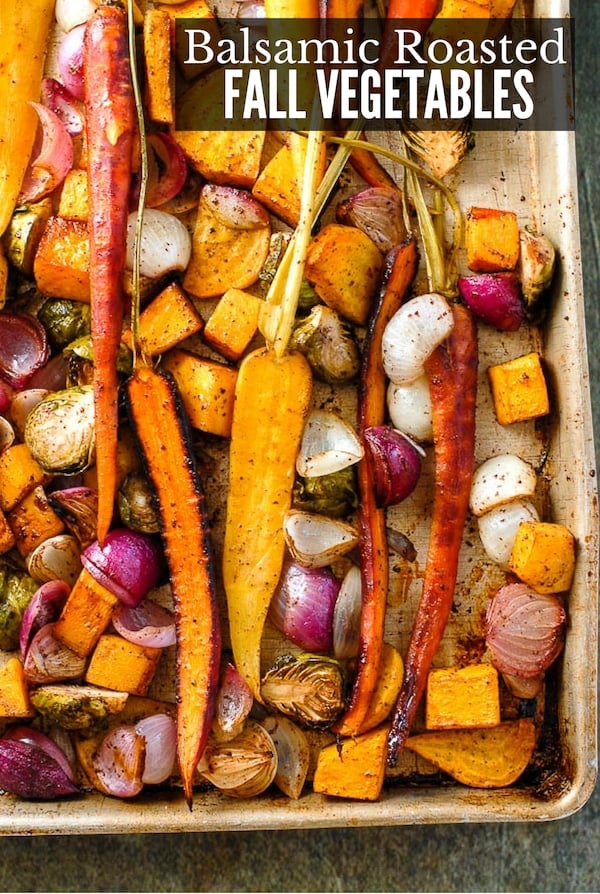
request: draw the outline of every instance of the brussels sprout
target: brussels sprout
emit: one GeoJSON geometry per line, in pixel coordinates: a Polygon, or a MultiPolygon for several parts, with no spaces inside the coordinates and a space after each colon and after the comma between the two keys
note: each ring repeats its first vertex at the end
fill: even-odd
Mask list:
{"type": "Polygon", "coordinates": [[[95,449],[95,439],[93,390],[91,386],[70,388],[50,394],[34,407],[27,417],[24,434],[24,439],[34,457],[45,471],[53,473],[75,474],[84,470],[93,462],[95,449]]]}
{"type": "Polygon", "coordinates": [[[40,585],[28,575],[10,568],[3,564],[0,568],[0,649],[8,651],[18,648],[20,627],[23,614],[32,597],[40,585]]]}
{"type": "Polygon", "coordinates": [[[119,514],[124,525],[135,531],[151,534],[159,532],[160,528],[158,514],[155,507],[154,495],[148,479],[142,474],[133,472],[126,476],[119,490],[117,497],[119,514]]]}
{"type": "Polygon", "coordinates": [[[555,248],[547,237],[543,235],[536,235],[526,228],[520,231],[520,270],[521,288],[527,316],[531,322],[541,322],[547,308],[544,306],[543,295],[550,285],[554,275],[556,256],[555,248]]]}
{"type": "MultiPolygon", "coordinates": [[[[68,362],[67,382],[70,387],[77,386],[85,386],[92,383],[93,377],[93,346],[91,336],[87,335],[79,338],[67,345],[63,352],[68,362]]],[[[132,353],[126,345],[121,342],[117,358],[117,372],[124,376],[129,376],[132,371],[132,353]]]]}
{"type": "Polygon", "coordinates": [[[106,726],[107,718],[122,711],[128,699],[128,693],[103,689],[88,685],[58,684],[50,684],[37,687],[31,694],[31,700],[33,705],[49,724],[57,725],[67,730],[76,730],[85,735],[90,735],[106,726]]]}
{"type": "Polygon", "coordinates": [[[34,258],[42,233],[52,212],[52,199],[45,198],[35,203],[20,205],[14,211],[3,240],[7,258],[16,269],[28,276],[32,276],[34,258]]]}
{"type": "Polygon", "coordinates": [[[326,726],[332,723],[344,710],[344,677],[341,665],[336,660],[319,655],[303,654],[297,656],[288,654],[279,657],[261,681],[261,695],[265,702],[274,709],[299,721],[306,725],[314,727],[326,726]]]}
{"type": "Polygon", "coordinates": [[[343,518],[355,510],[358,504],[358,499],[355,483],[355,468],[351,466],[333,473],[314,477],[305,477],[297,476],[294,487],[293,503],[295,508],[327,515],[333,518],[343,518]]]}
{"type": "Polygon", "coordinates": [[[316,305],[307,317],[299,321],[292,335],[291,347],[297,349],[306,356],[316,376],[329,384],[339,384],[348,382],[355,378],[358,373],[360,365],[360,354],[358,346],[347,323],[343,321],[335,311],[324,305],[316,305]]]}
{"type": "Polygon", "coordinates": [[[74,341],[90,333],[90,318],[91,314],[89,305],[79,301],[63,299],[51,299],[46,301],[38,313],[38,318],[46,328],[49,340],[54,350],[61,350],[74,341]]]}

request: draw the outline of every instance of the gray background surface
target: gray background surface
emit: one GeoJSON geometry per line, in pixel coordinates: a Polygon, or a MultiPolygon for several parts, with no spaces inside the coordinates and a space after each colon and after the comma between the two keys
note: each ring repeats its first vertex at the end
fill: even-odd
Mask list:
{"type": "MultiPolygon", "coordinates": [[[[571,818],[548,824],[499,824],[207,834],[7,838],[0,843],[0,891],[282,891],[598,891],[600,887],[600,792],[598,788],[586,806],[571,818]]],[[[600,167],[600,116],[599,91],[600,3],[596,0],[571,0],[575,27],[576,104],[581,236],[587,308],[587,327],[597,450],[600,456],[600,389],[598,339],[600,335],[599,287],[600,167]]]]}

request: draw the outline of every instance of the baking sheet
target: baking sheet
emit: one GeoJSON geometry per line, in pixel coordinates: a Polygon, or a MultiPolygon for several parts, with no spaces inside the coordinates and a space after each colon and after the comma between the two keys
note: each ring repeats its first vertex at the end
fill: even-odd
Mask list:
{"type": "MultiPolygon", "coordinates": [[[[475,147],[448,183],[457,192],[463,210],[472,203],[516,210],[520,224],[534,223],[551,238],[559,252],[559,270],[553,289],[552,312],[542,332],[526,329],[502,336],[481,328],[476,462],[500,450],[518,453],[537,466],[546,454],[544,499],[553,520],[565,524],[575,534],[578,550],[576,576],[567,601],[569,628],[564,652],[548,677],[545,719],[553,752],[541,791],[528,784],[488,792],[441,781],[439,776],[408,755],[401,772],[422,774],[418,780],[390,779],[378,803],[353,802],[306,794],[296,803],[271,790],[264,796],[241,802],[214,792],[198,792],[190,813],[179,791],[149,791],[129,802],[93,794],[77,800],[34,804],[5,795],[0,798],[0,834],[60,834],[162,832],[428,823],[549,820],[570,815],[587,801],[596,779],[596,677],[598,561],[598,517],[578,226],[574,133],[477,134],[475,147]],[[555,409],[548,424],[499,427],[492,416],[486,367],[534,348],[543,351],[555,409]]],[[[487,598],[505,580],[501,572],[484,558],[471,520],[466,531],[453,616],[434,664],[456,664],[467,641],[477,639],[487,598]]],[[[418,596],[426,545],[432,466],[429,456],[418,492],[394,512],[396,523],[418,546],[417,562],[410,570],[400,569],[392,578],[386,633],[389,640],[404,650],[418,596]]],[[[559,19],[568,15],[568,4],[560,0],[537,3],[533,13],[559,19]]],[[[153,693],[164,697],[172,683],[172,667],[166,659],[153,693]]],[[[264,646],[265,663],[282,648],[276,632],[267,629],[264,646]]],[[[322,393],[319,398],[344,401],[348,398],[322,393]]],[[[216,486],[211,510],[219,518],[216,486]]]]}

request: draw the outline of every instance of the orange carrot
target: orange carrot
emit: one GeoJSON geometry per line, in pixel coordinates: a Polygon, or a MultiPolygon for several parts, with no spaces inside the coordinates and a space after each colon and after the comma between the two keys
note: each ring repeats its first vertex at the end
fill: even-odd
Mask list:
{"type": "Polygon", "coordinates": [[[407,738],[425,687],[430,666],[443,635],[453,602],[460,548],[468,507],[474,461],[475,419],[478,356],[476,329],[470,312],[462,305],[453,305],[455,326],[447,341],[438,347],[426,362],[432,402],[435,460],[434,503],[429,545],[422,594],[413,627],[405,660],[405,675],[396,705],[388,742],[388,764],[393,767],[407,738]]]}
{"type": "Polygon", "coordinates": [[[129,56],[127,16],[122,7],[114,6],[98,6],[87,25],[84,44],[85,104],[88,165],[90,260],[91,328],[94,356],[94,395],[96,438],[96,458],[99,494],[98,523],[98,540],[102,542],[111,524],[116,490],[118,412],[118,383],[116,359],[121,335],[124,312],[122,280],[126,254],[126,229],[130,195],[132,151],[136,117],[129,56]]]}
{"type": "MultiPolygon", "coordinates": [[[[354,735],[358,733],[363,722],[378,680],[383,648],[385,612],[388,591],[389,573],[385,511],[376,505],[373,467],[367,450],[358,467],[358,482],[360,498],[358,511],[359,547],[361,561],[362,607],[358,668],[348,709],[334,730],[341,735],[354,735]]],[[[387,256],[384,283],[368,324],[358,388],[358,431],[360,436],[367,427],[383,424],[385,415],[386,381],[382,363],[381,342],[384,328],[402,303],[416,274],[418,259],[416,243],[411,239],[392,250],[387,256]]]]}
{"type": "Polygon", "coordinates": [[[175,607],[177,638],[177,754],[186,800],[191,809],[194,772],[205,745],[211,725],[218,684],[221,639],[217,604],[214,559],[204,495],[193,455],[183,409],[174,381],[168,373],[140,365],[128,380],[127,391],[129,411],[144,459],[147,473],[156,495],[162,536],[169,569],[175,607]]]}

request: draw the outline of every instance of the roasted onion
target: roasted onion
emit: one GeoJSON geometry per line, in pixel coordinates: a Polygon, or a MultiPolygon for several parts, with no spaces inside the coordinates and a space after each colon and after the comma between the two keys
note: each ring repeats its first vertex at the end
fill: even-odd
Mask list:
{"type": "Polygon", "coordinates": [[[499,671],[516,677],[531,678],[543,673],[559,655],[563,647],[566,622],[566,612],[560,599],[554,595],[537,593],[524,583],[512,583],[504,586],[497,591],[489,603],[486,614],[486,643],[491,652],[493,664],[499,671]]]}
{"type": "Polygon", "coordinates": [[[332,647],[332,630],[334,607],[341,584],[329,568],[309,569],[291,561],[284,567],[280,580],[269,607],[269,618],[272,624],[294,643],[306,651],[319,652],[329,652],[332,647]]]}

